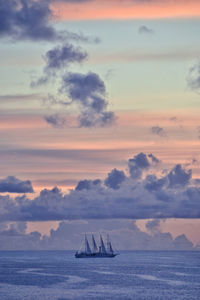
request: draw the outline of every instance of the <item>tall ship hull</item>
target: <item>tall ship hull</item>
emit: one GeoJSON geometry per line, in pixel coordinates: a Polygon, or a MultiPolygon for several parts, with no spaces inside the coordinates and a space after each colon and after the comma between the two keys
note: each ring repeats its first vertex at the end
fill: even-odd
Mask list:
{"type": "Polygon", "coordinates": [[[84,250],[78,251],[75,253],[75,257],[78,258],[112,258],[119,254],[118,253],[114,253],[109,237],[107,237],[107,247],[105,247],[103,239],[101,235],[100,236],[100,245],[98,248],[96,242],[93,235],[92,236],[92,248],[91,248],[86,235],[85,234],[85,239],[84,250]]]}
{"type": "Polygon", "coordinates": [[[107,254],[97,253],[93,253],[89,254],[83,253],[76,253],[75,256],[77,258],[111,258],[116,256],[117,254],[111,254],[105,253],[107,254]]]}

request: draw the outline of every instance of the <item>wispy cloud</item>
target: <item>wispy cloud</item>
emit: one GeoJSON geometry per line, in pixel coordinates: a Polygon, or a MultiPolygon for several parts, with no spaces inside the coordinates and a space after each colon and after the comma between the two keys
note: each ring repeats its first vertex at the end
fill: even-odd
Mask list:
{"type": "Polygon", "coordinates": [[[161,137],[166,137],[167,135],[167,134],[164,128],[163,128],[159,126],[153,126],[151,129],[151,131],[152,133],[161,137]]]}
{"type": "Polygon", "coordinates": [[[193,67],[190,68],[189,73],[187,77],[187,81],[189,88],[199,93],[200,91],[200,63],[195,64],[193,67]]]}
{"type": "Polygon", "coordinates": [[[186,49],[186,50],[176,48],[178,49],[173,50],[154,51],[144,51],[138,52],[138,51],[134,49],[130,49],[130,50],[118,53],[113,53],[107,54],[101,53],[103,54],[93,56],[89,60],[92,62],[102,62],[106,63],[115,62],[148,61],[180,61],[185,61],[195,59],[199,56],[199,49],[186,49]]]}
{"type": "Polygon", "coordinates": [[[148,27],[144,25],[143,25],[139,27],[138,32],[140,34],[151,35],[155,32],[153,30],[148,27]]]}
{"type": "Polygon", "coordinates": [[[51,125],[56,128],[64,128],[66,125],[67,120],[66,117],[58,114],[53,114],[55,115],[48,115],[44,116],[45,121],[51,125]]]}

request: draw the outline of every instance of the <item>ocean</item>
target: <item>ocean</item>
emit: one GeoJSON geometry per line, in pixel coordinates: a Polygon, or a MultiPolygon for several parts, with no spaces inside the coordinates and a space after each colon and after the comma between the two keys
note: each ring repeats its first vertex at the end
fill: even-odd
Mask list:
{"type": "Polygon", "coordinates": [[[76,259],[73,251],[0,251],[0,299],[3,300],[42,300],[91,299],[93,300],[108,299],[163,300],[200,300],[200,252],[194,251],[178,251],[174,252],[166,251],[133,251],[121,252],[120,255],[114,258],[98,258],[76,259]]]}

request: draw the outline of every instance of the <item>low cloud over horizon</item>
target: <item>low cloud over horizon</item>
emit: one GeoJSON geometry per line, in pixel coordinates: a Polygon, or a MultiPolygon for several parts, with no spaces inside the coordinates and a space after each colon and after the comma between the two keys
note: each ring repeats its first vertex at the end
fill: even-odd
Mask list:
{"type": "Polygon", "coordinates": [[[199,245],[195,245],[183,234],[177,235],[174,239],[169,232],[160,232],[160,224],[161,220],[151,220],[146,223],[146,231],[140,229],[134,220],[125,220],[121,219],[116,222],[106,219],[104,220],[91,220],[85,221],[81,220],[73,221],[61,221],[56,229],[51,229],[49,236],[40,234],[37,230],[29,233],[26,232],[27,226],[26,222],[21,222],[6,224],[0,224],[0,250],[70,250],[79,249],[84,238],[85,233],[87,232],[89,241],[91,240],[91,234],[94,234],[96,241],[98,242],[100,232],[105,239],[107,234],[109,234],[111,238],[115,250],[195,250],[199,250],[199,245]]]}
{"type": "Polygon", "coordinates": [[[11,221],[28,221],[67,220],[90,219],[138,219],[161,218],[200,218],[200,193],[199,180],[192,179],[192,169],[186,169],[180,164],[175,165],[170,171],[162,170],[160,161],[152,154],[139,153],[132,158],[128,160],[128,172],[115,169],[108,173],[107,177],[103,180],[98,179],[92,180],[85,179],[77,183],[75,189],[70,190],[68,194],[63,194],[59,188],[47,189],[42,190],[38,196],[31,200],[26,195],[18,196],[13,199],[8,195],[0,195],[0,217],[2,222],[11,221]]]}

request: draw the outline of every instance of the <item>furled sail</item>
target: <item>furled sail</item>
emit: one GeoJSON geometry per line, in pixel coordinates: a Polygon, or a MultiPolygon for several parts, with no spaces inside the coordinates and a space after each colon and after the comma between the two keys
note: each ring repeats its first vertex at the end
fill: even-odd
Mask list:
{"type": "Polygon", "coordinates": [[[87,254],[91,254],[92,253],[91,250],[89,243],[87,239],[87,237],[85,234],[85,251],[87,254]]]}
{"type": "Polygon", "coordinates": [[[109,253],[113,253],[114,252],[112,247],[111,242],[109,238],[109,235],[107,235],[107,252],[109,253]]]}
{"type": "Polygon", "coordinates": [[[113,251],[112,247],[111,242],[109,242],[108,247],[108,252],[113,253],[113,251]]]}
{"type": "Polygon", "coordinates": [[[98,250],[94,236],[92,234],[92,242],[93,248],[93,252],[96,253],[98,252],[98,250]]]}
{"type": "Polygon", "coordinates": [[[100,241],[101,253],[106,253],[106,249],[101,235],[100,236],[100,241]]]}

